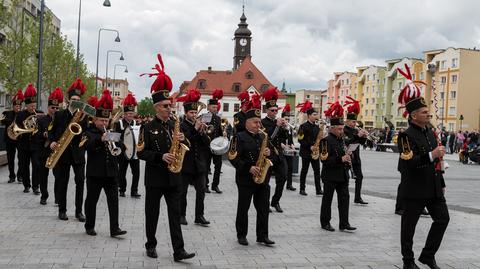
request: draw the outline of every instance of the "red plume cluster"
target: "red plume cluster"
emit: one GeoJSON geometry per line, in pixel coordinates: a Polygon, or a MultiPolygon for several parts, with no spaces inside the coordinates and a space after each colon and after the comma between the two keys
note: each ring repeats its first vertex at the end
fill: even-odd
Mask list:
{"type": "Polygon", "coordinates": [[[109,110],[113,109],[113,102],[112,98],[108,89],[105,89],[103,92],[101,97],[97,102],[95,106],[96,108],[111,109],[109,110]]]}
{"type": "MultiPolygon", "coordinates": [[[[405,72],[399,68],[397,68],[397,70],[401,75],[407,79],[406,85],[404,87],[400,92],[398,99],[398,103],[401,105],[398,109],[404,108],[407,103],[421,96],[421,91],[418,85],[416,84],[420,84],[427,85],[422,81],[412,81],[412,77],[411,72],[407,64],[405,64],[405,66],[406,72],[405,72]]],[[[405,118],[408,113],[406,110],[403,114],[405,118]]]]}
{"type": "Polygon", "coordinates": [[[251,100],[248,102],[247,106],[248,110],[253,109],[261,109],[261,96],[259,94],[255,94],[251,96],[251,100]]]}
{"type": "Polygon", "coordinates": [[[156,78],[154,82],[151,86],[151,93],[164,90],[171,91],[171,90],[173,86],[171,78],[164,72],[164,64],[162,58],[160,54],[157,54],[157,58],[160,64],[161,65],[157,64],[154,65],[156,66],[151,69],[158,71],[155,73],[144,73],[139,76],[141,76],[148,75],[149,77],[156,76],[156,78]]]}
{"type": "Polygon", "coordinates": [[[242,103],[248,102],[250,99],[249,93],[245,91],[241,93],[236,97],[240,100],[241,104],[242,103]]]}
{"type": "Polygon", "coordinates": [[[23,90],[19,89],[16,94],[12,99],[13,101],[20,100],[24,100],[24,96],[22,91],[23,90]]]}
{"type": "Polygon", "coordinates": [[[51,92],[49,96],[49,100],[56,100],[59,102],[57,103],[62,103],[64,98],[63,92],[62,91],[60,87],[58,87],[53,91],[51,92]]]}
{"type": "Polygon", "coordinates": [[[301,103],[296,106],[298,108],[300,108],[300,112],[304,113],[308,112],[306,111],[312,108],[312,103],[308,100],[307,100],[303,103],[301,103]]]}
{"type": "Polygon", "coordinates": [[[283,113],[286,113],[291,111],[291,108],[289,103],[287,103],[283,109],[283,113]]]}
{"type": "Polygon", "coordinates": [[[357,116],[360,112],[360,105],[359,101],[358,101],[354,99],[350,96],[346,96],[347,100],[345,102],[344,106],[347,107],[347,112],[350,113],[357,114],[357,116]]]}
{"type": "Polygon", "coordinates": [[[221,108],[221,104],[218,100],[217,105],[217,112],[219,112],[221,108]]]}
{"type": "Polygon", "coordinates": [[[37,92],[35,87],[31,84],[29,84],[26,89],[25,91],[24,98],[26,98],[36,96],[37,92]]]}
{"type": "Polygon", "coordinates": [[[212,94],[212,99],[214,99],[219,100],[223,98],[224,93],[222,89],[215,89],[212,94]]]}
{"type": "Polygon", "coordinates": [[[262,98],[263,97],[265,101],[276,100],[278,99],[278,89],[275,87],[271,87],[262,94],[262,98]]]}
{"type": "Polygon", "coordinates": [[[123,102],[123,106],[137,106],[137,102],[135,98],[132,93],[128,93],[128,95],[124,98],[123,102]]]}
{"type": "Polygon", "coordinates": [[[329,102],[330,106],[326,111],[324,111],[326,117],[329,118],[343,118],[344,110],[342,106],[339,101],[334,102],[336,103],[330,103],[329,102]]]}
{"type": "Polygon", "coordinates": [[[97,96],[93,95],[94,96],[90,96],[87,100],[87,102],[90,106],[95,107],[97,102],[98,102],[98,100],[97,96]]]}
{"type": "Polygon", "coordinates": [[[185,103],[192,102],[197,102],[200,100],[201,94],[199,90],[197,89],[191,89],[186,93],[188,94],[178,97],[176,101],[181,102],[187,102],[185,103]]]}
{"type": "Polygon", "coordinates": [[[86,91],[87,90],[86,87],[83,82],[80,78],[77,78],[76,81],[74,81],[68,89],[67,92],[74,89],[79,89],[81,91],[81,95],[83,95],[86,91]]]}

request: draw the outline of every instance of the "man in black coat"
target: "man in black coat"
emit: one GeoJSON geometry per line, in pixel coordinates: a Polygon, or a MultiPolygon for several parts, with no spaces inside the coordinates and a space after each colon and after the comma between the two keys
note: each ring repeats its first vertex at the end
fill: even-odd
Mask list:
{"type": "Polygon", "coordinates": [[[265,158],[270,155],[270,150],[266,146],[264,152],[260,152],[265,136],[260,133],[261,121],[260,102],[258,99],[258,105],[253,106],[246,114],[246,130],[236,134],[237,144],[237,154],[235,158],[230,161],[236,170],[235,175],[235,179],[238,190],[238,202],[236,220],[236,227],[238,243],[242,245],[249,245],[248,240],[246,238],[248,231],[248,212],[252,199],[257,212],[256,229],[257,242],[267,245],[276,243],[268,238],[268,232],[269,205],[270,187],[267,180],[260,184],[255,183],[253,177],[260,174],[261,168],[255,166],[260,154],[264,154],[265,158]]]}
{"type": "Polygon", "coordinates": [[[16,116],[21,109],[22,104],[24,99],[22,90],[19,90],[16,95],[12,99],[12,110],[6,110],[2,112],[4,118],[1,120],[1,124],[5,126],[3,135],[6,146],[7,157],[9,173],[9,179],[8,183],[13,183],[17,177],[18,182],[21,183],[21,173],[19,167],[17,169],[17,173],[15,173],[15,157],[17,150],[17,141],[12,139],[8,135],[8,129],[15,120],[16,116]]]}
{"type": "MultiPolygon", "coordinates": [[[[223,96],[223,90],[215,90],[212,94],[212,98],[208,102],[207,108],[208,112],[213,116],[209,124],[211,129],[211,131],[207,133],[211,141],[218,137],[223,137],[222,121],[220,117],[217,115],[218,111],[219,101],[223,96]]],[[[222,155],[217,155],[209,151],[207,163],[207,168],[209,168],[212,161],[214,165],[214,169],[211,189],[220,195],[223,192],[219,189],[219,185],[222,163],[222,155]]],[[[206,182],[207,192],[209,192],[208,188],[209,180],[207,172],[206,178],[206,182]]]]}
{"type": "Polygon", "coordinates": [[[87,165],[86,169],[87,185],[87,195],[85,201],[85,212],[86,216],[85,229],[87,234],[91,236],[95,236],[96,207],[102,188],[106,194],[110,223],[110,236],[113,237],[126,234],[126,231],[120,229],[118,217],[119,213],[118,204],[118,183],[117,179],[118,173],[118,166],[117,157],[112,155],[111,150],[117,141],[110,140],[105,131],[108,125],[113,106],[113,102],[109,92],[104,92],[103,95],[96,105],[96,114],[93,120],[93,125],[88,128],[86,132],[87,165]]]}
{"type": "MultiPolygon", "coordinates": [[[[58,204],[59,213],[57,217],[61,220],[69,220],[66,214],[67,208],[67,200],[68,184],[70,176],[70,167],[73,167],[75,186],[75,217],[81,222],[85,222],[85,217],[82,212],[84,187],[85,183],[85,151],[84,147],[79,147],[84,133],[87,128],[88,119],[85,117],[77,123],[82,127],[82,133],[74,136],[70,143],[63,152],[56,166],[52,169],[55,177],[55,182],[54,191],[55,199],[58,204]]],[[[69,104],[68,108],[55,113],[51,128],[49,132],[50,147],[52,150],[56,148],[60,139],[77,113],[81,113],[70,106],[73,101],[80,101],[81,96],[85,93],[86,89],[82,81],[78,78],[69,88],[67,92],[68,96],[69,104]]]]}
{"type": "MultiPolygon", "coordinates": [[[[183,105],[185,112],[184,118],[181,124],[181,130],[189,143],[189,150],[185,154],[182,170],[182,191],[180,203],[181,214],[180,223],[184,225],[188,224],[186,218],[187,196],[188,188],[191,183],[194,187],[196,192],[195,207],[195,224],[206,226],[211,223],[204,218],[204,203],[206,187],[206,176],[208,171],[207,164],[207,160],[210,153],[210,139],[206,133],[206,125],[200,121],[202,119],[197,119],[197,115],[199,103],[197,99],[193,100],[185,100],[183,105]]],[[[192,91],[198,90],[190,90],[186,97],[191,96],[192,91]]],[[[197,95],[200,99],[200,94],[197,95]]]]}
{"type": "Polygon", "coordinates": [[[323,164],[322,171],[322,179],[324,183],[324,193],[322,201],[320,217],[321,227],[328,231],[332,231],[336,230],[330,225],[331,215],[331,204],[335,190],[337,192],[339,216],[339,229],[342,231],[352,231],[357,229],[350,225],[348,217],[349,205],[349,192],[348,188],[349,174],[349,170],[351,166],[351,156],[347,153],[343,138],[344,135],[343,114],[340,114],[330,119],[330,127],[328,136],[321,141],[320,149],[321,159],[323,164]]]}
{"type": "MultiPolygon", "coordinates": [[[[286,149],[291,150],[295,150],[295,148],[293,140],[293,136],[294,130],[289,123],[290,119],[290,105],[288,104],[287,103],[282,112],[282,116],[285,120],[287,125],[286,136],[282,142],[281,141],[283,147],[285,151],[286,149]]],[[[291,191],[295,191],[296,189],[292,184],[293,168],[293,164],[294,156],[290,155],[286,155],[284,154],[286,160],[287,166],[286,185],[286,189],[291,191]]]]}

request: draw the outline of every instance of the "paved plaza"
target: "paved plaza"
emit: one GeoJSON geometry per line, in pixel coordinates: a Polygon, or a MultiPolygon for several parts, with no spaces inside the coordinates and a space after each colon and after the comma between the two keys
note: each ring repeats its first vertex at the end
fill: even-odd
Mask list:
{"type": "MultiPolygon", "coordinates": [[[[194,252],[198,255],[184,264],[173,262],[165,204],[162,200],[158,234],[158,260],[145,257],[144,248],[145,239],[144,226],[144,199],[120,198],[120,226],[129,233],[121,239],[110,238],[105,196],[102,194],[97,211],[97,237],[86,236],[83,225],[74,218],[74,184],[71,177],[68,199],[68,213],[70,220],[65,222],[57,219],[57,208],[53,203],[53,176],[50,175],[49,189],[51,196],[46,206],[39,205],[39,196],[22,193],[23,185],[15,183],[7,185],[8,175],[7,167],[0,167],[0,268],[162,268],[175,267],[186,268],[401,268],[399,231],[400,217],[394,214],[394,198],[400,175],[396,172],[397,154],[362,151],[365,180],[365,199],[369,202],[369,206],[357,206],[350,202],[350,223],[359,229],[353,233],[338,232],[338,211],[334,199],[332,224],[337,231],[329,232],[322,230],[319,223],[320,196],[314,196],[314,188],[310,183],[307,187],[308,197],[300,196],[297,192],[285,191],[281,201],[285,213],[270,213],[270,238],[277,242],[272,248],[255,244],[255,211],[252,204],[250,212],[248,238],[250,246],[241,246],[236,242],[235,219],[237,196],[233,168],[225,161],[220,187],[224,194],[206,194],[205,217],[213,223],[207,228],[194,225],[194,189],[190,187],[187,214],[188,226],[182,226],[186,250],[194,252]]],[[[440,250],[437,255],[437,262],[441,268],[480,268],[480,217],[479,212],[480,166],[466,166],[452,160],[446,178],[448,190],[447,199],[450,205],[451,220],[440,250]]],[[[427,230],[431,222],[430,218],[420,218],[413,247],[418,257],[426,237],[427,230]]],[[[141,183],[140,192],[144,196],[144,189],[141,183]]],[[[298,177],[294,185],[298,189],[298,177]]]]}

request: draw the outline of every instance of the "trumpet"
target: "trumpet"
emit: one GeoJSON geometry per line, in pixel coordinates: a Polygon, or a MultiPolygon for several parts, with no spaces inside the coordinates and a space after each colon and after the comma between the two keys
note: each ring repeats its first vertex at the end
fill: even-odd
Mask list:
{"type": "MultiPolygon", "coordinates": [[[[121,149],[117,146],[116,145],[113,141],[106,141],[109,150],[112,156],[117,156],[121,154],[121,149]]],[[[104,132],[108,134],[111,131],[108,131],[104,126],[104,132]]]]}

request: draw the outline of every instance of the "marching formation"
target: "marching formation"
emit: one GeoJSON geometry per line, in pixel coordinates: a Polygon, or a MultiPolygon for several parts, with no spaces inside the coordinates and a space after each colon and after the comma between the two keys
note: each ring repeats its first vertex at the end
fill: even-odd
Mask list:
{"type": "MultiPolygon", "coordinates": [[[[106,195],[110,222],[110,235],[114,237],[127,234],[120,228],[118,197],[125,197],[127,190],[127,171],[130,166],[132,177],[129,196],[139,198],[140,159],[144,161],[146,256],[158,258],[156,233],[160,212],[160,199],[165,197],[174,261],[191,259],[196,254],[185,251],[181,226],[189,223],[186,214],[188,188],[193,184],[195,191],[195,217],[193,222],[201,227],[209,227],[211,223],[205,215],[205,193],[212,191],[221,195],[220,185],[222,156],[226,156],[235,170],[235,181],[238,192],[238,200],[235,224],[238,243],[247,246],[248,214],[252,199],[256,212],[256,242],[265,245],[276,244],[269,236],[269,220],[270,206],[278,213],[284,213],[280,203],[284,189],[295,191],[292,181],[294,156],[297,152],[294,143],[295,127],[290,123],[291,109],[288,104],[282,108],[276,103],[279,97],[278,88],[270,88],[262,93],[241,92],[238,96],[241,110],[234,116],[233,133],[227,132],[228,121],[218,115],[223,94],[221,89],[214,90],[207,104],[200,102],[201,94],[197,89],[192,89],[175,100],[171,97],[172,81],[165,72],[162,57],[158,55],[158,62],[148,76],[156,78],[150,89],[156,115],[151,121],[141,124],[135,120],[136,99],[131,93],[124,99],[123,108],[114,108],[110,90],[104,90],[101,97],[90,96],[85,103],[81,100],[87,89],[79,78],[66,90],[66,109],[59,110],[64,100],[64,94],[59,87],[50,93],[47,113],[36,109],[37,90],[29,84],[24,93],[20,90],[12,99],[13,109],[3,113],[2,122],[7,128],[5,136],[10,183],[17,181],[23,184],[24,192],[40,195],[40,203],[45,206],[49,197],[48,176],[51,168],[55,179],[53,195],[60,220],[67,220],[67,190],[71,168],[74,172],[75,190],[75,218],[85,223],[86,235],[95,236],[96,208],[102,188],[106,195]],[[184,115],[180,118],[179,111],[174,111],[174,101],[183,103],[184,115]],[[275,187],[271,196],[270,179],[275,176],[275,187]],[[18,170],[13,166],[18,151],[18,170]],[[85,208],[83,211],[85,178],[86,182],[85,208]],[[267,114],[262,120],[262,108],[267,114]],[[210,174],[211,162],[215,167],[210,174]]],[[[368,132],[358,127],[357,119],[360,109],[359,102],[349,96],[344,105],[339,102],[332,103],[325,113],[327,121],[319,120],[319,113],[308,100],[296,106],[307,119],[298,129],[299,154],[302,162],[300,177],[299,195],[306,196],[306,178],[311,164],[313,171],[316,195],[321,196],[320,221],[322,229],[333,232],[331,206],[335,191],[338,198],[339,230],[351,232],[357,229],[349,222],[349,179],[355,180],[354,204],[367,205],[361,195],[363,177],[359,148],[367,142],[368,132]],[[344,122],[344,106],[348,113],[344,122]]],[[[401,174],[399,201],[403,209],[401,239],[404,268],[416,268],[412,249],[415,227],[422,210],[426,207],[434,220],[427,242],[418,261],[436,269],[435,256],[449,220],[444,194],[445,188],[441,165],[445,148],[438,144],[429,124],[429,112],[415,82],[410,82],[402,92],[398,101],[406,108],[410,127],[397,138],[400,151],[398,170],[401,174]]]]}

